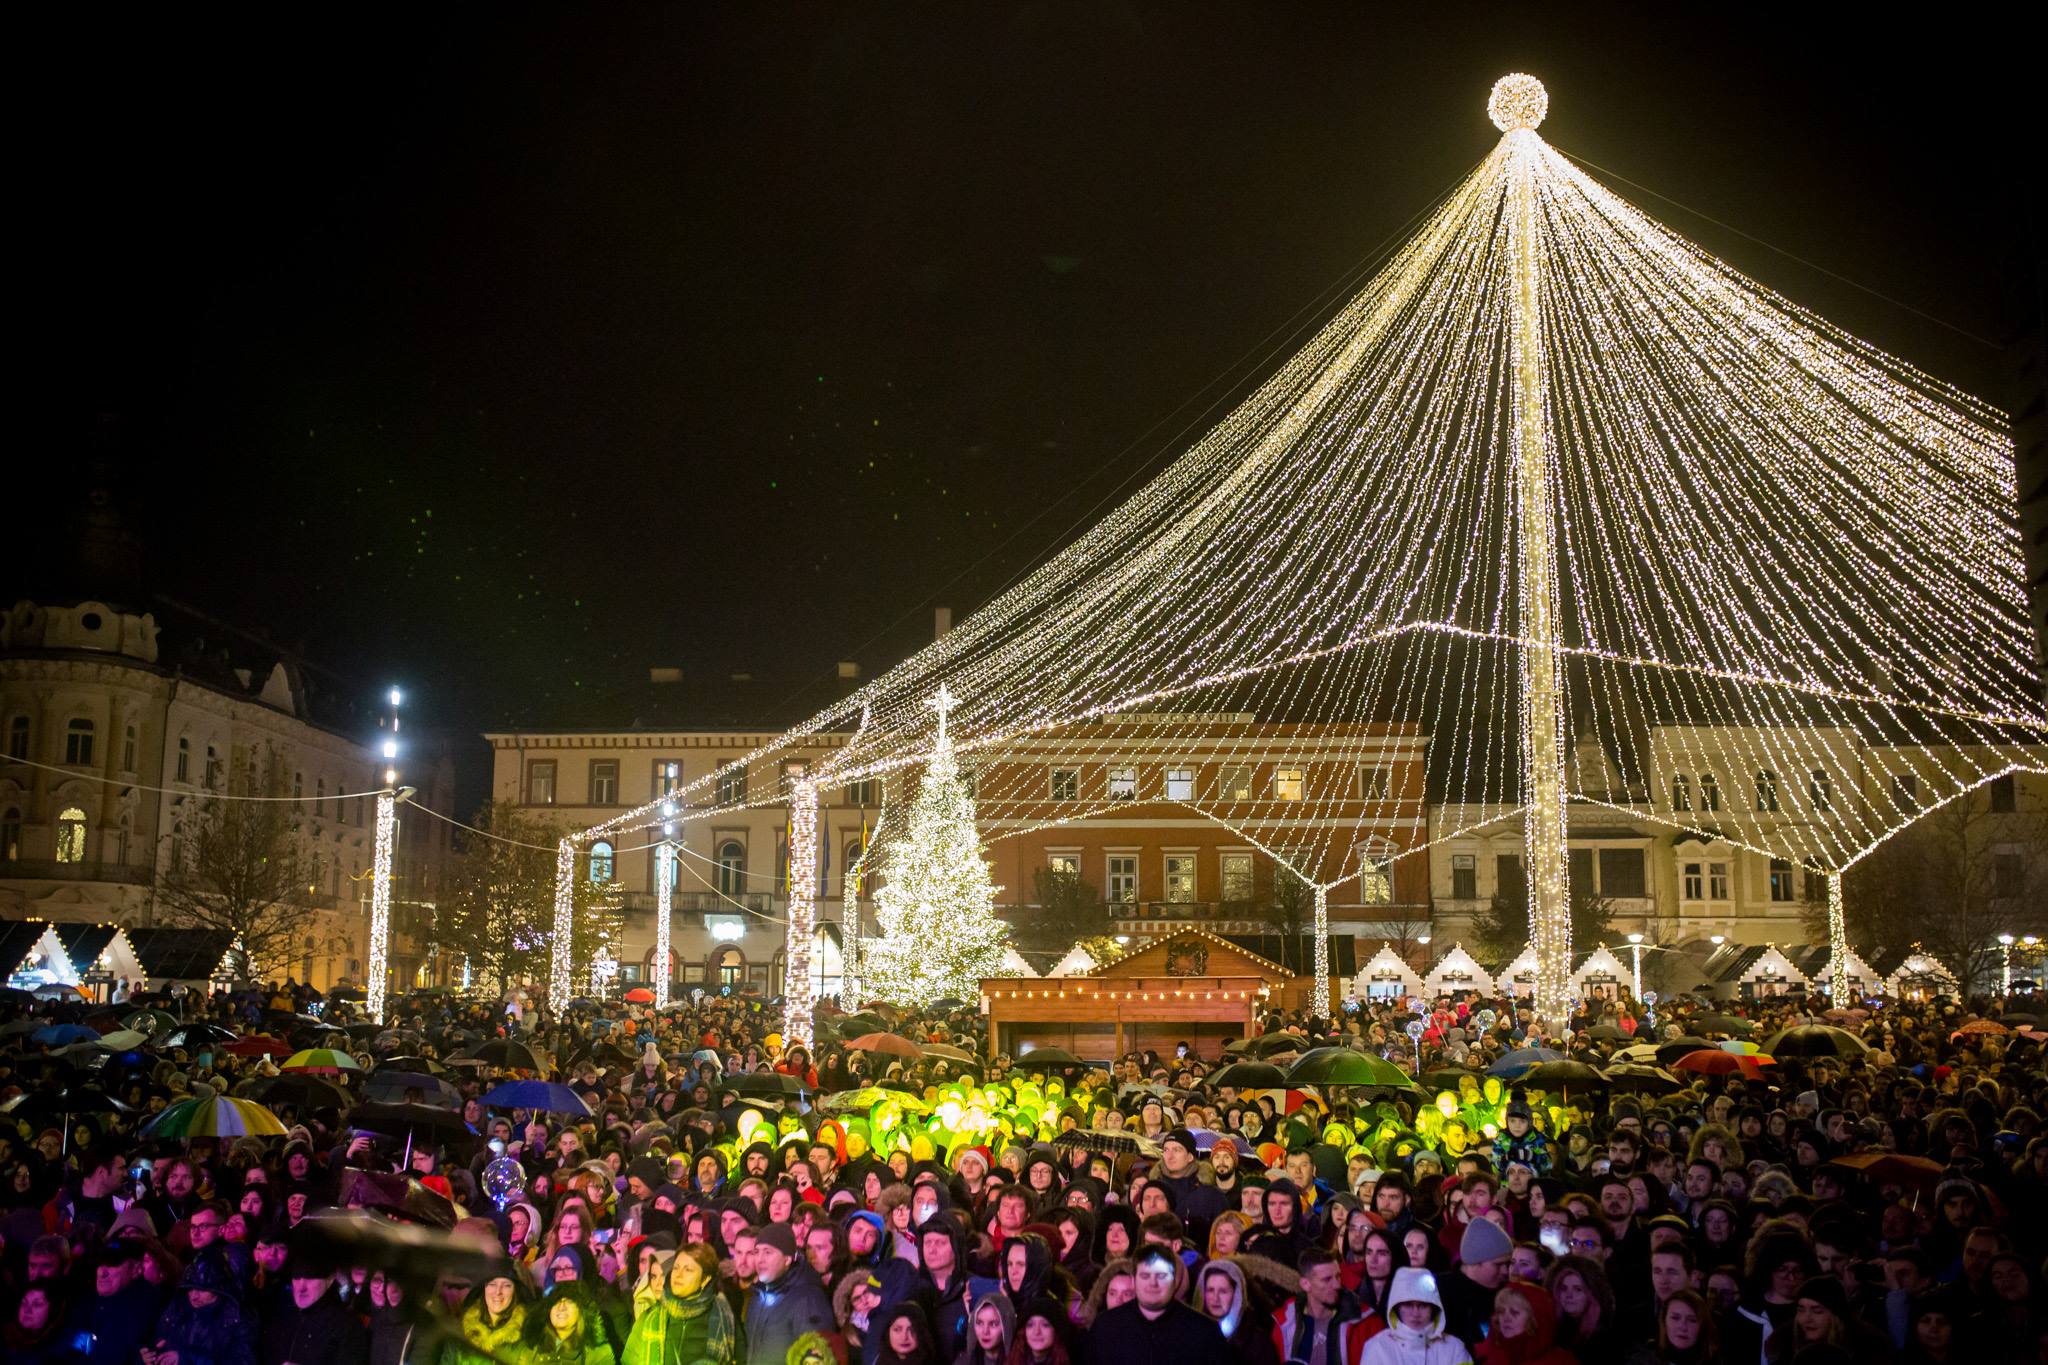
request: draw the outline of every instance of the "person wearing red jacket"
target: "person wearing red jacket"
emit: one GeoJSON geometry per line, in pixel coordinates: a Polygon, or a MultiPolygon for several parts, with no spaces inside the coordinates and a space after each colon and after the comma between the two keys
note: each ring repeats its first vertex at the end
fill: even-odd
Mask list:
{"type": "Polygon", "coordinates": [[[1575,1355],[1556,1343],[1556,1310],[1548,1293],[1538,1285],[1516,1281],[1503,1287],[1496,1296],[1487,1336],[1478,1343],[1475,1353],[1475,1365],[1580,1365],[1575,1355]]]}

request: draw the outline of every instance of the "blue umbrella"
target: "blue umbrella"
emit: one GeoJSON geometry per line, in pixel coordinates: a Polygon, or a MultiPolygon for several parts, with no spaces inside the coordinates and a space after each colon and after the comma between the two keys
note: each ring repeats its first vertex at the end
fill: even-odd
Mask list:
{"type": "Polygon", "coordinates": [[[31,1035],[33,1041],[52,1046],[60,1046],[80,1042],[96,1041],[101,1036],[95,1029],[76,1023],[66,1023],[44,1027],[31,1035]]]}
{"type": "Polygon", "coordinates": [[[488,1107],[535,1110],[584,1116],[590,1116],[592,1112],[581,1096],[566,1086],[551,1082],[530,1080],[504,1082],[484,1096],[481,1102],[488,1107]]]}
{"type": "Polygon", "coordinates": [[[1530,1047],[1515,1050],[1505,1054],[1489,1068],[1488,1074],[1505,1079],[1517,1078],[1543,1063],[1564,1060],[1563,1054],[1550,1048],[1530,1047]]]}

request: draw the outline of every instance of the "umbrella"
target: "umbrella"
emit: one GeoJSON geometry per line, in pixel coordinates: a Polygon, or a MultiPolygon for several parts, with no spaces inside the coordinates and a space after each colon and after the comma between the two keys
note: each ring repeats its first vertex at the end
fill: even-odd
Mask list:
{"type": "Polygon", "coordinates": [[[1844,1030],[1823,1023],[1797,1026],[1783,1030],[1764,1044],[1763,1050],[1771,1056],[1814,1057],[1859,1057],[1871,1049],[1861,1038],[1844,1030]]]}
{"type": "Polygon", "coordinates": [[[95,1030],[80,1024],[67,1023],[46,1026],[39,1029],[31,1035],[33,1041],[53,1047],[82,1042],[96,1041],[101,1035],[95,1030]]]}
{"type": "Polygon", "coordinates": [[[212,1023],[194,1023],[185,1025],[173,1031],[162,1040],[161,1046],[165,1048],[184,1048],[188,1050],[205,1049],[213,1043],[231,1041],[237,1036],[233,1031],[212,1023]]]}
{"type": "Polygon", "coordinates": [[[127,1052],[143,1046],[148,1040],[147,1035],[140,1031],[131,1029],[120,1029],[103,1035],[96,1041],[95,1046],[108,1052],[127,1052]]]}
{"type": "Polygon", "coordinates": [[[1054,1047],[1038,1047],[1016,1060],[1015,1067],[1022,1070],[1048,1070],[1089,1065],[1067,1050],[1054,1047]]]}
{"type": "Polygon", "coordinates": [[[1859,1007],[1834,1007],[1824,1012],[1823,1019],[1838,1023],[1845,1022],[1860,1023],[1868,1019],[1870,1011],[1859,1007]]]}
{"type": "Polygon", "coordinates": [[[1671,1063],[1670,1070],[1692,1072],[1704,1075],[1726,1075],[1738,1072],[1748,1079],[1763,1079],[1762,1066],[1771,1059],[1725,1052],[1715,1047],[1687,1053],[1671,1063]]]}
{"type": "Polygon", "coordinates": [[[449,1069],[439,1061],[422,1056],[410,1054],[386,1057],[378,1063],[378,1070],[394,1069],[422,1073],[437,1076],[446,1075],[449,1069]]]}
{"type": "Polygon", "coordinates": [[[582,1097],[566,1086],[551,1082],[529,1080],[504,1082],[482,1097],[482,1103],[488,1107],[524,1109],[584,1116],[590,1115],[592,1111],[582,1097]]]}
{"type": "Polygon", "coordinates": [[[1683,1087],[1684,1082],[1663,1068],[1635,1063],[1615,1063],[1605,1069],[1609,1085],[1618,1092],[1669,1093],[1683,1087]]]}
{"type": "Polygon", "coordinates": [[[31,1017],[13,1019],[0,1027],[0,1037],[8,1037],[29,1034],[45,1026],[41,1019],[31,1017]]]}
{"type": "Polygon", "coordinates": [[[469,1055],[471,1059],[510,1069],[540,1072],[546,1069],[531,1049],[522,1043],[510,1039],[493,1038],[476,1047],[469,1055]]]}
{"type": "Polygon", "coordinates": [[[357,1106],[348,1117],[348,1127],[361,1131],[404,1138],[409,1146],[420,1136],[457,1146],[473,1142],[479,1135],[454,1111],[429,1105],[406,1103],[367,1103],[357,1106]]]}
{"type": "Polygon", "coordinates": [[[1617,1051],[1614,1055],[1618,1060],[1640,1063],[1653,1063],[1658,1061],[1659,1047],[1653,1043],[1636,1043],[1617,1051]]]}
{"type": "Polygon", "coordinates": [[[1248,1039],[1237,1045],[1237,1049],[1246,1055],[1262,1058],[1268,1058],[1277,1053],[1285,1051],[1301,1052],[1307,1049],[1307,1040],[1296,1034],[1280,1032],[1248,1039]]]}
{"type": "Polygon", "coordinates": [[[131,1011],[120,1019],[122,1027],[139,1031],[152,1036],[167,1033],[177,1028],[181,1022],[174,1015],[159,1009],[145,1008],[131,1011]]]}
{"type": "Polygon", "coordinates": [[[1519,1079],[1521,1084],[1548,1090],[1565,1091],[1572,1087],[1606,1087],[1609,1083],[1607,1077],[1599,1070],[1587,1063],[1570,1060],[1558,1060],[1539,1063],[1523,1073],[1519,1079]]]}
{"type": "Polygon", "coordinates": [[[1140,1155],[1154,1157],[1161,1155],[1160,1145],[1133,1132],[1076,1128],[1061,1133],[1054,1138],[1051,1145],[1056,1149],[1069,1150],[1076,1148],[1115,1155],[1140,1155]]]}
{"type": "Polygon", "coordinates": [[[646,1004],[655,1002],[655,994],[650,989],[643,987],[636,987],[625,992],[624,999],[629,1002],[646,1004]]]}
{"type": "Polygon", "coordinates": [[[1721,1041],[1717,1046],[1720,1050],[1740,1055],[1754,1056],[1762,1053],[1763,1049],[1753,1042],[1743,1039],[1730,1039],[1721,1041]]]}
{"type": "Polygon", "coordinates": [[[1695,1051],[1712,1049],[1716,1046],[1706,1039],[1690,1036],[1684,1036],[1659,1045],[1655,1050],[1655,1060],[1666,1066],[1672,1065],[1677,1059],[1695,1051]]]}
{"type": "Polygon", "coordinates": [[[1947,1173],[1942,1163],[1928,1158],[1885,1152],[1870,1152],[1836,1158],[1825,1164],[1858,1174],[1879,1185],[1888,1184],[1924,1188],[1937,1184],[1947,1173]]]}
{"type": "Polygon", "coordinates": [[[60,1089],[41,1088],[16,1097],[0,1106],[0,1115],[23,1121],[46,1121],[50,1119],[67,1119],[71,1116],[89,1113],[131,1113],[130,1107],[95,1088],[67,1088],[60,1089]]]}
{"type": "Polygon", "coordinates": [[[980,1059],[966,1050],[948,1044],[938,1043],[923,1044],[925,1056],[933,1058],[940,1058],[962,1062],[976,1062],[980,1059]]]}
{"type": "Polygon", "coordinates": [[[362,1002],[368,999],[367,993],[362,989],[352,986],[338,986],[331,989],[327,994],[327,999],[335,1001],[362,1002]]]}
{"type": "Polygon", "coordinates": [[[83,988],[65,983],[50,982],[36,987],[32,993],[37,999],[62,1001],[89,1000],[90,996],[83,988]]]}
{"type": "Polygon", "coordinates": [[[142,1132],[145,1136],[168,1138],[265,1136],[283,1136],[288,1129],[269,1109],[251,1100],[218,1096],[206,1096],[171,1105],[144,1125],[142,1132]]]}
{"type": "Polygon", "coordinates": [[[462,1094],[449,1082],[427,1074],[381,1068],[369,1075],[363,1089],[364,1099],[380,1102],[403,1102],[408,1091],[417,1090],[421,1095],[420,1102],[438,1107],[461,1109],[463,1104],[462,1094]]]}
{"type": "Polygon", "coordinates": [[[1285,1074],[1288,1086],[1313,1085],[1336,1086],[1377,1086],[1413,1091],[1415,1083],[1397,1066],[1377,1056],[1343,1047],[1325,1047],[1311,1050],[1296,1061],[1285,1074]]]}
{"type": "Polygon", "coordinates": [[[1416,1080],[1421,1087],[1457,1091],[1465,1078],[1477,1080],[1481,1078],[1481,1073],[1470,1068],[1457,1066],[1440,1066],[1423,1072],[1416,1080]]]}
{"type": "Polygon", "coordinates": [[[931,1005],[932,1010],[952,1010],[961,1008],[965,1003],[961,998],[948,996],[937,999],[931,1005]]]}
{"type": "Polygon", "coordinates": [[[886,1028],[888,1024],[880,1016],[866,1011],[845,1014],[834,1021],[834,1027],[842,1037],[849,1037],[864,1033],[886,1028]]]}
{"type": "Polygon", "coordinates": [[[912,1097],[879,1086],[871,1085],[856,1090],[837,1092],[822,1098],[817,1105],[818,1111],[828,1114],[863,1113],[879,1103],[892,1100],[902,1105],[906,1112],[928,1113],[931,1107],[920,1098],[912,1097]]]}
{"type": "Polygon", "coordinates": [[[1488,1074],[1506,1079],[1515,1079],[1542,1063],[1565,1060],[1563,1054],[1555,1050],[1541,1047],[1526,1047],[1507,1052],[1488,1068],[1488,1074]]]}
{"type": "Polygon", "coordinates": [[[353,1103],[351,1097],[335,1085],[310,1072],[294,1072],[274,1077],[258,1077],[235,1087],[235,1094],[261,1100],[272,1106],[292,1105],[305,1110],[344,1109],[353,1103]]]}
{"type": "Polygon", "coordinates": [[[2007,1012],[2000,1016],[2003,1022],[2014,1027],[2040,1027],[2040,1015],[2026,1012],[2007,1012]]]}
{"type": "Polygon", "coordinates": [[[230,1055],[241,1057],[257,1057],[266,1055],[276,1058],[289,1058],[294,1051],[288,1042],[271,1036],[258,1034],[245,1036],[226,1043],[222,1050],[230,1055]]]}
{"type": "Polygon", "coordinates": [[[1740,1017],[1724,1014],[1710,1014],[1695,1017],[1691,1022],[1693,1027],[1701,1032],[1719,1032],[1747,1036],[1755,1030],[1754,1022],[1740,1017]]]}
{"type": "Polygon", "coordinates": [[[776,1098],[801,1095],[807,1089],[798,1078],[775,1072],[744,1072],[722,1078],[718,1083],[718,1088],[728,1093],[776,1098]]]}
{"type": "Polygon", "coordinates": [[[1629,1035],[1617,1026],[1609,1023],[1601,1023],[1588,1028],[1581,1036],[1589,1040],[1598,1041],[1617,1042],[1626,1041],[1629,1035]]]}
{"type": "Polygon", "coordinates": [[[1207,1077],[1207,1085],[1214,1087],[1228,1086],[1243,1089],[1266,1088],[1283,1088],[1287,1083],[1286,1074],[1277,1066],[1267,1062],[1241,1061],[1231,1064],[1207,1077]]]}
{"type": "Polygon", "coordinates": [[[1960,1027],[1952,1034],[1952,1038],[1970,1035],[2005,1036],[2013,1032],[2005,1024],[1985,1019],[1974,1019],[1960,1027]]]}
{"type": "Polygon", "coordinates": [[[320,1074],[339,1074],[345,1071],[361,1071],[361,1065],[349,1054],[328,1048],[313,1048],[294,1053],[280,1064],[280,1069],[286,1071],[305,1071],[320,1074]]]}
{"type": "Polygon", "coordinates": [[[913,1059],[922,1057],[925,1051],[917,1044],[894,1033],[876,1032],[866,1034],[848,1041],[845,1045],[848,1049],[913,1059]]]}

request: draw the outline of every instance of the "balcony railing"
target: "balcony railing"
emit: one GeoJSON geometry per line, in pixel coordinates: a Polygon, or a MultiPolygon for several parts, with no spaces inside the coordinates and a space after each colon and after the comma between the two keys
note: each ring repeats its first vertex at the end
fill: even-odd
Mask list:
{"type": "Polygon", "coordinates": [[[14,859],[0,864],[0,878],[41,879],[111,883],[142,886],[152,881],[152,868],[119,863],[85,862],[61,862],[53,860],[14,859]]]}

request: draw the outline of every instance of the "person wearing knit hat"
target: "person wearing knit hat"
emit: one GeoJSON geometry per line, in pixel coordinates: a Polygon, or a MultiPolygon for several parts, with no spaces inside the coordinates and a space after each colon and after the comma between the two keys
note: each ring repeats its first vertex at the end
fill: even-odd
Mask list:
{"type": "Polygon", "coordinates": [[[1489,1218],[1477,1217],[1466,1224],[1458,1245],[1458,1260],[1461,1266],[1477,1265],[1497,1261],[1504,1261],[1512,1255],[1514,1243],[1508,1234],[1489,1218]]]}

